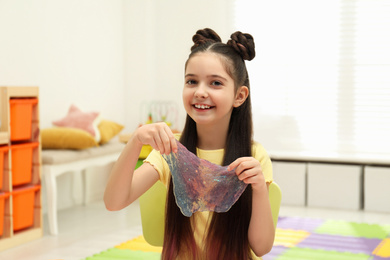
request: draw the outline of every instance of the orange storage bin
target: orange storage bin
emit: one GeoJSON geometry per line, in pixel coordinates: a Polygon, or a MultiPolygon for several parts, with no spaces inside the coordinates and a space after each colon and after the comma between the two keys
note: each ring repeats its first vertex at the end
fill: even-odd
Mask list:
{"type": "Polygon", "coordinates": [[[18,141],[27,140],[31,139],[32,125],[32,116],[33,106],[38,103],[38,98],[20,98],[18,99],[10,99],[9,104],[10,102],[10,124],[11,134],[10,132],[11,141],[18,141]]]}
{"type": "Polygon", "coordinates": [[[5,200],[8,199],[9,195],[9,193],[0,192],[0,236],[2,236],[4,230],[4,226],[5,208],[5,200]]]}
{"type": "Polygon", "coordinates": [[[32,142],[30,143],[26,143],[11,145],[11,159],[12,163],[11,167],[12,173],[12,185],[14,186],[31,183],[32,179],[32,172],[33,154],[33,150],[39,146],[39,142],[32,142]]]}
{"type": "Polygon", "coordinates": [[[16,231],[33,226],[34,222],[34,211],[35,193],[40,190],[40,185],[33,186],[29,186],[21,188],[14,189],[12,192],[13,220],[13,230],[16,231]]]}
{"type": "Polygon", "coordinates": [[[8,151],[8,146],[0,146],[0,190],[4,189],[3,188],[4,169],[4,163],[5,153],[9,152],[8,151]]]}

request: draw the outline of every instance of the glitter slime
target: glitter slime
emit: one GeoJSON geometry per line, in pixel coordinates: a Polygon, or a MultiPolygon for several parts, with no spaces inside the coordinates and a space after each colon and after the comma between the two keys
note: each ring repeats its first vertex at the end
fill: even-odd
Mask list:
{"type": "Polygon", "coordinates": [[[173,184],[176,203],[184,215],[190,217],[195,211],[204,211],[227,212],[239,198],[247,186],[244,182],[240,181],[236,175],[235,170],[227,171],[227,166],[220,166],[198,157],[186,149],[181,143],[177,141],[178,148],[178,152],[167,155],[162,155],[168,164],[172,175],[173,184]]]}

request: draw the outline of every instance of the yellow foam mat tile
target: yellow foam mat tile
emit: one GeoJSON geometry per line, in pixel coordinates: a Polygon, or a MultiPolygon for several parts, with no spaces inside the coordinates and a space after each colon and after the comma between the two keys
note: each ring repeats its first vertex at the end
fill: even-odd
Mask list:
{"type": "Polygon", "coordinates": [[[161,253],[162,251],[162,247],[156,247],[151,245],[147,243],[143,236],[142,235],[140,236],[128,241],[116,246],[115,247],[115,248],[120,249],[126,249],[138,251],[151,252],[156,252],[161,253]]]}
{"type": "Polygon", "coordinates": [[[390,257],[390,238],[386,238],[375,248],[372,254],[376,255],[380,257],[390,257]]]}
{"type": "Polygon", "coordinates": [[[310,233],[306,231],[300,230],[293,230],[276,228],[276,231],[274,245],[275,246],[293,247],[295,246],[304,239],[308,236],[310,235],[310,233]]]}

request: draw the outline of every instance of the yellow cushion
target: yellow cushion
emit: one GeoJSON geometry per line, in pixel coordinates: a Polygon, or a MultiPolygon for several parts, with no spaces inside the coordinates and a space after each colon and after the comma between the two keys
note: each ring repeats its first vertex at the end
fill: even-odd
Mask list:
{"type": "Polygon", "coordinates": [[[55,127],[53,128],[49,128],[41,130],[41,143],[43,149],[84,149],[96,146],[99,146],[95,139],[91,134],[84,130],[76,128],[62,127],[55,127]]]}
{"type": "Polygon", "coordinates": [[[111,140],[114,137],[124,128],[124,126],[120,124],[107,120],[103,120],[99,123],[98,127],[101,136],[100,143],[100,144],[104,144],[111,140]]]}

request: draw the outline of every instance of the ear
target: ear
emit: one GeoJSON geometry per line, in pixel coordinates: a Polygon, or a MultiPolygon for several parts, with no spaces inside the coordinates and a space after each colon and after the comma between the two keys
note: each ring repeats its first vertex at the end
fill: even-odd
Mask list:
{"type": "Polygon", "coordinates": [[[233,106],[234,107],[238,107],[242,105],[246,100],[249,94],[249,90],[247,86],[241,86],[237,91],[235,99],[233,106]]]}

